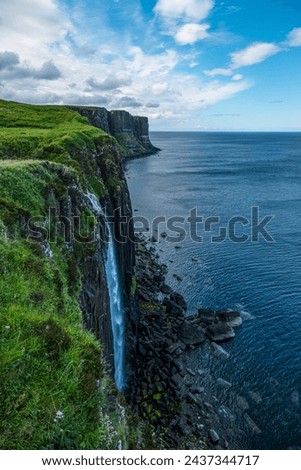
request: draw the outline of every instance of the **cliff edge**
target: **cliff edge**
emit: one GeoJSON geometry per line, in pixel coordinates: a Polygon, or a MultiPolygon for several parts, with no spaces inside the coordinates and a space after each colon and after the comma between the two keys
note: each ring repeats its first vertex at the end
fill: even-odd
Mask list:
{"type": "Polygon", "coordinates": [[[77,112],[88,119],[89,124],[94,126],[102,130],[116,138],[123,148],[123,152],[126,157],[136,157],[154,154],[160,150],[151,143],[149,135],[149,123],[147,117],[136,116],[132,116],[128,111],[118,110],[109,111],[105,108],[93,107],[71,106],[70,109],[77,112]]]}

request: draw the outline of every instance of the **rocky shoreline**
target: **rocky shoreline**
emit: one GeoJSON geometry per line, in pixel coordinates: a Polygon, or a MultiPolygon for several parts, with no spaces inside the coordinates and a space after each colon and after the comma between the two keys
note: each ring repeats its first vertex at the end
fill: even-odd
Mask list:
{"type": "MultiPolygon", "coordinates": [[[[192,316],[186,316],[187,304],[183,296],[171,289],[165,282],[168,267],[159,263],[159,256],[153,246],[149,245],[147,241],[138,237],[136,243],[136,294],[138,301],[139,317],[135,357],[136,383],[131,389],[128,398],[137,412],[153,425],[153,432],[162,448],[179,449],[217,449],[238,448],[231,430],[229,434],[224,409],[206,388],[206,378],[203,370],[193,370],[189,365],[189,356],[196,350],[209,347],[213,355],[223,356],[228,355],[220,343],[230,340],[236,335],[234,329],[240,326],[242,322],[240,312],[228,311],[215,311],[207,309],[200,309],[192,316]]],[[[219,384],[226,388],[232,385],[225,380],[219,384]]],[[[232,427],[237,428],[237,432],[246,432],[238,427],[232,423],[232,427]]],[[[228,413],[232,421],[234,416],[228,413]]]]}

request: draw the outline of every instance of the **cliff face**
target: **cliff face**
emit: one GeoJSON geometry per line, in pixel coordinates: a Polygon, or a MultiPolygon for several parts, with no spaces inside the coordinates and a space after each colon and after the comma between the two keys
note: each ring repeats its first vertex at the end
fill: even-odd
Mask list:
{"type": "Polygon", "coordinates": [[[149,125],[147,117],[133,116],[129,113],[125,111],[109,111],[104,108],[90,107],[77,107],[75,106],[70,108],[87,118],[90,124],[101,129],[115,137],[120,144],[126,149],[126,157],[134,157],[156,153],[159,149],[152,145],[149,135],[149,125]]]}

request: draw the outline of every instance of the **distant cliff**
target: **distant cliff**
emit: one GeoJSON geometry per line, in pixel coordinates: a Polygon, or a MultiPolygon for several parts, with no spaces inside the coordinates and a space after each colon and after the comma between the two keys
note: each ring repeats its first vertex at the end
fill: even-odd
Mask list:
{"type": "Polygon", "coordinates": [[[147,117],[133,116],[129,113],[125,111],[109,111],[105,108],[91,107],[72,106],[71,109],[78,112],[83,116],[87,118],[90,124],[101,129],[115,137],[120,144],[127,150],[125,152],[127,157],[135,157],[143,155],[150,155],[160,150],[151,144],[149,133],[149,125],[147,117]]]}

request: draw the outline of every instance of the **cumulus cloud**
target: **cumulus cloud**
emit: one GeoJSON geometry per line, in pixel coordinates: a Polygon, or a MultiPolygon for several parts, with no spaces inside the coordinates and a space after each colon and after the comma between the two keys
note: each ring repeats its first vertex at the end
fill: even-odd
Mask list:
{"type": "Polygon", "coordinates": [[[206,70],[204,71],[205,75],[209,76],[210,77],[215,77],[219,75],[224,76],[231,76],[233,73],[231,69],[227,68],[215,68],[211,70],[206,70]]]}
{"type": "Polygon", "coordinates": [[[204,19],[208,17],[214,6],[214,0],[158,0],[154,9],[155,11],[163,21],[164,29],[165,34],[173,37],[178,45],[192,45],[198,41],[202,40],[209,37],[209,31],[210,25],[201,23],[204,19]]]}
{"type": "Polygon", "coordinates": [[[12,52],[4,51],[6,52],[0,52],[0,75],[2,79],[10,80],[19,79],[24,78],[22,79],[30,78],[42,80],[56,80],[61,77],[61,73],[57,66],[50,60],[44,63],[43,63],[41,67],[37,68],[32,67],[28,62],[21,63],[20,59],[18,55],[12,52]]]}
{"type": "Polygon", "coordinates": [[[0,71],[6,69],[14,67],[19,64],[20,60],[18,55],[16,53],[7,51],[3,51],[5,52],[0,52],[0,71]]]}
{"type": "Polygon", "coordinates": [[[243,75],[241,74],[235,74],[232,76],[232,80],[235,81],[239,81],[243,79],[243,75]]]}
{"type": "Polygon", "coordinates": [[[185,17],[191,20],[200,21],[206,19],[214,6],[214,0],[158,0],[154,10],[163,17],[172,18],[180,18],[185,17]]]}
{"type": "Polygon", "coordinates": [[[191,45],[198,41],[209,37],[208,29],[211,27],[207,24],[187,23],[178,29],[174,36],[177,43],[181,45],[185,45],[189,44],[191,45]]]}
{"type": "Polygon", "coordinates": [[[125,85],[129,85],[131,84],[131,80],[129,76],[127,75],[108,75],[110,76],[106,77],[104,81],[100,82],[96,80],[96,79],[92,77],[88,79],[86,83],[89,86],[90,90],[99,90],[106,91],[115,90],[125,85]]]}
{"type": "Polygon", "coordinates": [[[30,53],[31,57],[37,56],[40,58],[45,51],[44,46],[55,41],[63,40],[71,26],[64,13],[59,7],[57,2],[53,0],[15,0],[1,1],[0,21],[1,25],[0,30],[1,37],[0,42],[2,48],[12,50],[21,54],[30,53]]]}
{"type": "Polygon", "coordinates": [[[46,62],[45,62],[40,69],[41,70],[34,71],[33,76],[35,78],[45,80],[55,80],[60,78],[61,77],[61,73],[57,66],[51,60],[46,62]]]}
{"type": "Polygon", "coordinates": [[[162,82],[164,83],[156,83],[151,86],[151,90],[154,95],[159,96],[163,94],[168,91],[169,87],[169,84],[166,82],[162,82]]]}
{"type": "Polygon", "coordinates": [[[244,49],[230,54],[231,60],[231,68],[236,69],[242,67],[250,66],[256,64],[260,63],[281,51],[281,48],[277,45],[273,43],[266,43],[262,42],[252,44],[244,49]]]}
{"type": "Polygon", "coordinates": [[[295,28],[288,34],[286,44],[290,47],[297,47],[301,46],[301,28],[295,28]]]}
{"type": "Polygon", "coordinates": [[[146,106],[148,108],[159,108],[160,106],[160,104],[159,103],[155,103],[149,102],[151,103],[147,103],[146,106]]]}
{"type": "Polygon", "coordinates": [[[143,106],[142,102],[138,101],[136,98],[128,96],[125,96],[116,102],[115,107],[122,108],[139,108],[143,106]]]}
{"type": "Polygon", "coordinates": [[[195,98],[205,107],[215,104],[218,102],[228,99],[232,97],[238,93],[243,91],[249,88],[250,84],[244,80],[239,82],[234,82],[223,84],[216,82],[211,83],[206,86],[199,92],[195,98]]]}

